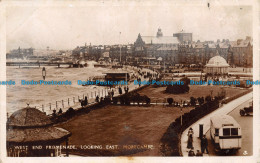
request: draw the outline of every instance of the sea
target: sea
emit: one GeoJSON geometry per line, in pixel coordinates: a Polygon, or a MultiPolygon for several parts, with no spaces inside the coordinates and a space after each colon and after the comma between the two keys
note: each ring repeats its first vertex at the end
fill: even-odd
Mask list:
{"type": "Polygon", "coordinates": [[[39,109],[46,109],[50,107],[55,108],[58,104],[58,108],[62,106],[62,99],[65,107],[69,100],[72,105],[73,100],[77,101],[79,97],[81,100],[85,96],[91,97],[95,95],[104,91],[104,95],[106,87],[102,86],[91,85],[87,86],[78,85],[78,80],[86,81],[90,79],[95,76],[101,76],[110,69],[106,68],[98,68],[94,67],[95,61],[89,61],[87,67],[81,68],[73,68],[63,67],[59,68],[54,66],[45,66],[46,72],[46,76],[45,81],[71,81],[72,85],[22,85],[21,82],[22,80],[31,81],[36,81],[43,80],[42,71],[43,67],[23,67],[19,68],[18,66],[13,67],[11,66],[7,66],[7,73],[6,71],[7,80],[11,80],[15,81],[15,85],[9,85],[6,90],[7,94],[7,112],[9,115],[16,111],[25,107],[28,105],[31,107],[35,107],[39,109]]]}

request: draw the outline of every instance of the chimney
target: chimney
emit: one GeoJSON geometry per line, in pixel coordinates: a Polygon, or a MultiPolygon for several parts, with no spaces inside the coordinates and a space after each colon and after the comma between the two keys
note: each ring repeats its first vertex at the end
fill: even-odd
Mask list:
{"type": "Polygon", "coordinates": [[[246,41],[250,41],[251,39],[251,37],[250,36],[246,36],[246,41]]]}
{"type": "Polygon", "coordinates": [[[238,39],[237,41],[237,45],[240,45],[242,41],[242,39],[238,39]]]}

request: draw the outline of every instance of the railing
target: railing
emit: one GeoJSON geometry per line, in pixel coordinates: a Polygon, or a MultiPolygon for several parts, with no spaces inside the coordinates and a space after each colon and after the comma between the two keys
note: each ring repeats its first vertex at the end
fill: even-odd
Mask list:
{"type": "MultiPolygon", "coordinates": [[[[54,102],[40,105],[34,107],[44,112],[48,115],[53,113],[53,110],[59,111],[60,108],[62,111],[63,112],[67,111],[70,107],[77,108],[77,107],[81,107],[81,101],[86,99],[85,98],[86,96],[89,104],[94,103],[96,103],[95,102],[97,95],[100,99],[102,97],[104,98],[108,95],[110,90],[107,89],[109,88],[105,88],[97,91],[92,91],[89,93],[84,94],[68,98],[60,100],[58,100],[54,102]]],[[[119,94],[117,90],[114,90],[115,94],[119,94]]]]}
{"type": "MultiPolygon", "coordinates": [[[[89,106],[90,105],[96,103],[96,97],[99,96],[99,100],[102,96],[104,98],[109,95],[110,90],[106,87],[99,90],[87,92],[84,94],[79,95],[77,96],[69,97],[65,99],[61,99],[40,105],[30,106],[33,107],[34,107],[39,110],[46,113],[47,115],[51,115],[54,111],[55,109],[56,113],[60,109],[63,111],[61,112],[66,112],[70,107],[75,108],[81,108],[81,103],[80,101],[85,99],[85,97],[87,97],[89,106]]],[[[146,87],[147,85],[142,86],[134,85],[134,83],[133,82],[128,85],[130,89],[129,92],[136,91],[140,90],[146,87]]],[[[120,96],[119,91],[117,88],[119,87],[123,87],[124,86],[120,85],[113,88],[114,92],[114,96],[120,96]]],[[[134,70],[138,70],[138,68],[134,67],[128,67],[134,70]]],[[[9,113],[7,113],[7,118],[9,118],[11,114],[9,113]]]]}

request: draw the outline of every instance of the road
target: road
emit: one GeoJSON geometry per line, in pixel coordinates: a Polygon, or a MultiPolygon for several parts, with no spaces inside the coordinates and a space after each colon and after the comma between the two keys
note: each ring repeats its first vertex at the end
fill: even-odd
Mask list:
{"type": "MultiPolygon", "coordinates": [[[[238,152],[234,154],[231,155],[234,156],[249,156],[253,155],[253,116],[240,116],[239,111],[243,108],[249,106],[249,101],[252,101],[252,99],[250,99],[237,107],[232,111],[227,115],[229,115],[233,117],[240,125],[242,129],[242,146],[240,150],[238,150],[238,152]]],[[[209,148],[208,146],[209,152],[209,156],[214,156],[218,155],[214,152],[213,144],[210,140],[210,133],[208,130],[207,134],[206,134],[209,141],[209,148]]]]}
{"type": "MultiPolygon", "coordinates": [[[[246,146],[247,141],[253,141],[250,137],[252,129],[253,118],[251,116],[251,119],[247,117],[239,117],[239,109],[249,105],[249,100],[250,102],[253,98],[253,93],[251,92],[236,99],[224,105],[218,109],[207,115],[202,118],[190,126],[191,127],[193,128],[194,134],[193,144],[194,148],[195,151],[201,148],[200,146],[199,131],[199,124],[203,124],[204,131],[203,133],[207,135],[208,140],[209,144],[209,156],[214,156],[216,155],[212,146],[210,139],[209,133],[206,133],[209,131],[210,127],[210,118],[217,115],[225,115],[230,114],[231,116],[235,116],[235,118],[241,126],[243,134],[244,141],[242,150],[244,153],[243,149],[246,148],[247,153],[252,153],[252,148],[248,149],[253,146],[249,144],[249,147],[246,146]],[[248,121],[252,122],[251,123],[245,122],[244,121],[245,118],[249,119],[248,121]]],[[[188,156],[189,149],[187,147],[187,135],[189,128],[189,127],[182,133],[181,140],[181,147],[183,156],[188,156]]],[[[238,152],[237,155],[238,155],[242,154],[238,152]]],[[[208,156],[207,154],[204,154],[204,156],[208,156]]]]}

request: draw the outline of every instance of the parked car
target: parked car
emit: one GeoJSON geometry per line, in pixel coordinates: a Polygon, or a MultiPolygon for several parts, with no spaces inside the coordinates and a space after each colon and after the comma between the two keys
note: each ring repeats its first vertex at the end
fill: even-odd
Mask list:
{"type": "Polygon", "coordinates": [[[253,106],[248,106],[250,107],[245,107],[242,109],[240,109],[240,114],[241,116],[250,115],[253,113],[253,106]]]}

